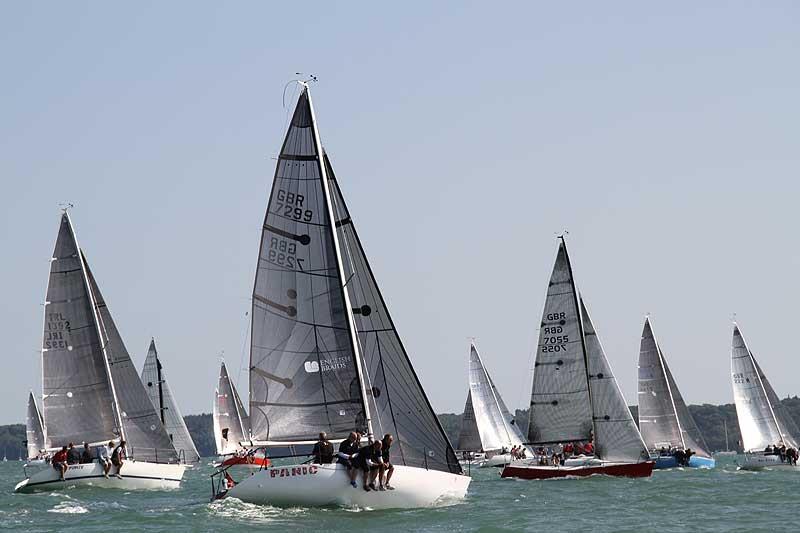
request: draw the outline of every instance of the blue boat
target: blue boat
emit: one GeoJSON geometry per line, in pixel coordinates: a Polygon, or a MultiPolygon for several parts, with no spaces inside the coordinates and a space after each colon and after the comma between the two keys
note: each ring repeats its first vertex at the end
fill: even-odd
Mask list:
{"type": "Polygon", "coordinates": [[[655,338],[649,317],[647,317],[644,324],[639,356],[638,383],[639,429],[652,458],[656,461],[655,468],[660,469],[681,467],[698,468],[715,468],[715,461],[709,452],[704,439],[691,415],[655,338]],[[680,465],[675,454],[681,455],[685,452],[692,452],[687,465],[680,465]]]}

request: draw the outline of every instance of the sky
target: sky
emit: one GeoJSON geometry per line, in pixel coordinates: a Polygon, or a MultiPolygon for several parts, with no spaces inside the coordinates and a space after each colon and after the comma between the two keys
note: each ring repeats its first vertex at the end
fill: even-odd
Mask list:
{"type": "Polygon", "coordinates": [[[39,391],[42,306],[61,204],[69,202],[76,232],[129,351],[141,366],[151,337],[156,339],[170,385],[185,415],[210,411],[221,354],[246,395],[247,320],[262,221],[291,102],[283,103],[284,87],[301,72],[318,76],[313,93],[320,132],[370,261],[411,360],[437,412],[462,412],[466,394],[469,337],[474,337],[488,369],[510,408],[528,405],[532,362],[547,284],[557,248],[556,235],[566,230],[575,275],[620,385],[630,403],[636,403],[636,364],[644,315],[650,313],[658,340],[688,403],[730,403],[731,321],[733,314],[779,396],[798,394],[795,304],[800,296],[798,239],[800,95],[800,6],[794,2],[400,2],[68,2],[0,2],[0,250],[2,359],[0,423],[24,422],[27,391],[39,391]]]}

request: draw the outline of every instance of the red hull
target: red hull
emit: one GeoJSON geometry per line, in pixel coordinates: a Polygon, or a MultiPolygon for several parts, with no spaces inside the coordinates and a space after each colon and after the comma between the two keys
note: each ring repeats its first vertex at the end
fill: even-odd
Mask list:
{"type": "Polygon", "coordinates": [[[272,465],[268,458],[257,456],[235,456],[226,459],[221,465],[222,467],[243,466],[254,468],[268,467],[272,465]]]}
{"type": "Polygon", "coordinates": [[[511,477],[523,479],[545,479],[571,477],[584,477],[594,475],[604,475],[620,477],[651,477],[655,462],[649,461],[640,463],[602,465],[598,466],[566,467],[550,467],[514,465],[509,465],[504,468],[501,474],[503,478],[511,477]]]}

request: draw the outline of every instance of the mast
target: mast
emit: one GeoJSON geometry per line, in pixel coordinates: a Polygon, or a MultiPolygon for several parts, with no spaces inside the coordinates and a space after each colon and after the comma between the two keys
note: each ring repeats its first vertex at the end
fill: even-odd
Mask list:
{"type": "Polygon", "coordinates": [[[163,391],[163,387],[162,368],[154,342],[154,338],[151,338],[151,344],[153,348],[156,363],[157,377],[158,388],[159,402],[159,411],[160,417],[162,424],[166,424],[165,417],[165,411],[163,391]]]}
{"type": "Polygon", "coordinates": [[[585,372],[589,403],[591,408],[591,417],[592,437],[593,441],[597,434],[595,423],[594,410],[594,405],[591,388],[589,383],[590,377],[589,371],[588,354],[586,344],[582,313],[578,298],[577,290],[575,286],[573,270],[571,264],[563,233],[559,238],[565,250],[565,258],[569,275],[573,298],[577,316],[577,321],[583,354],[585,372]]]}
{"type": "Polygon", "coordinates": [[[727,428],[727,424],[726,420],[723,420],[725,437],[726,445],[726,451],[730,451],[729,448],[729,440],[727,428]]]}
{"type": "Polygon", "coordinates": [[[125,440],[123,422],[119,408],[119,404],[115,386],[111,371],[106,347],[107,343],[107,336],[104,336],[100,323],[100,319],[97,313],[97,306],[94,295],[89,282],[85,262],[82,251],[79,245],[68,211],[65,208],[64,213],[67,219],[74,242],[75,241],[78,257],[81,267],[82,278],[89,298],[92,311],[92,318],[98,334],[102,352],[104,365],[112,394],[112,407],[118,426],[119,434],[121,440],[125,440]]]}
{"type": "Polygon", "coordinates": [[[774,412],[772,404],[764,386],[763,380],[762,380],[760,368],[757,364],[751,351],[745,340],[743,335],[735,321],[734,323],[735,328],[739,329],[739,333],[742,338],[743,342],[753,366],[754,370],[763,393],[771,415],[781,441],[781,444],[785,445],[783,434],[781,427],[774,412]]]}
{"type": "Polygon", "coordinates": [[[660,349],[660,346],[653,331],[653,328],[648,316],[646,319],[650,327],[653,338],[656,348],[662,373],[665,376],[665,380],[671,403],[678,428],[679,434],[684,451],[686,446],[683,429],[680,422],[671,386],[670,381],[667,377],[665,364],[662,353],[660,349]]]}
{"type": "Polygon", "coordinates": [[[335,225],[335,219],[324,156],[317,127],[316,118],[308,84],[304,82],[299,82],[305,89],[308,98],[308,102],[311,115],[312,130],[317,154],[323,193],[330,223],[329,227],[336,258],[337,270],[342,290],[343,299],[348,326],[350,342],[354,355],[357,376],[359,381],[367,429],[367,437],[371,441],[373,437],[373,430],[369,402],[369,396],[367,391],[356,328],[347,287],[348,280],[345,278],[340,245],[335,225]]]}

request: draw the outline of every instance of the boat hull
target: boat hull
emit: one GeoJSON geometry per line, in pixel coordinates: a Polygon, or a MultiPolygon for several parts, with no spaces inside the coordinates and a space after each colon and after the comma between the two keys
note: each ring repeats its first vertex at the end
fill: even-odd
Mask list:
{"type": "Polygon", "coordinates": [[[51,465],[45,465],[38,469],[27,478],[16,485],[15,492],[26,493],[55,490],[80,486],[88,486],[129,490],[175,489],[179,488],[186,466],[182,464],[168,464],[152,463],[141,461],[126,461],[122,468],[122,480],[112,474],[117,470],[112,466],[111,473],[107,480],[103,474],[103,467],[97,462],[84,464],[70,465],[65,477],[65,481],[61,481],[59,474],[51,465]]]}
{"type": "Polygon", "coordinates": [[[743,462],[739,464],[739,468],[746,470],[752,470],[775,469],[796,471],[800,472],[800,466],[794,465],[788,462],[782,462],[779,456],[775,455],[754,454],[746,453],[743,462]]]}
{"type": "Polygon", "coordinates": [[[350,487],[345,466],[338,464],[312,465],[303,464],[268,468],[251,474],[226,492],[225,497],[237,498],[246,502],[265,505],[314,507],[339,506],[378,509],[430,507],[464,498],[471,480],[469,476],[397,465],[390,483],[396,489],[391,491],[363,491],[361,473],[356,477],[357,488],[350,487]]]}
{"type": "Polygon", "coordinates": [[[620,477],[650,477],[654,467],[654,462],[648,461],[637,463],[624,463],[602,462],[598,464],[587,464],[571,466],[543,466],[518,462],[513,463],[505,467],[500,476],[506,479],[510,477],[529,480],[574,477],[585,477],[595,475],[602,475],[620,477]]]}
{"type": "Polygon", "coordinates": [[[655,461],[655,469],[667,469],[680,467],[685,468],[715,468],[715,459],[706,457],[700,457],[695,455],[690,458],[688,465],[679,465],[675,457],[673,456],[664,456],[652,457],[655,461]]]}
{"type": "Polygon", "coordinates": [[[478,466],[481,468],[488,467],[502,467],[512,462],[511,454],[499,454],[491,457],[492,458],[485,459],[480,462],[478,466]]]}

